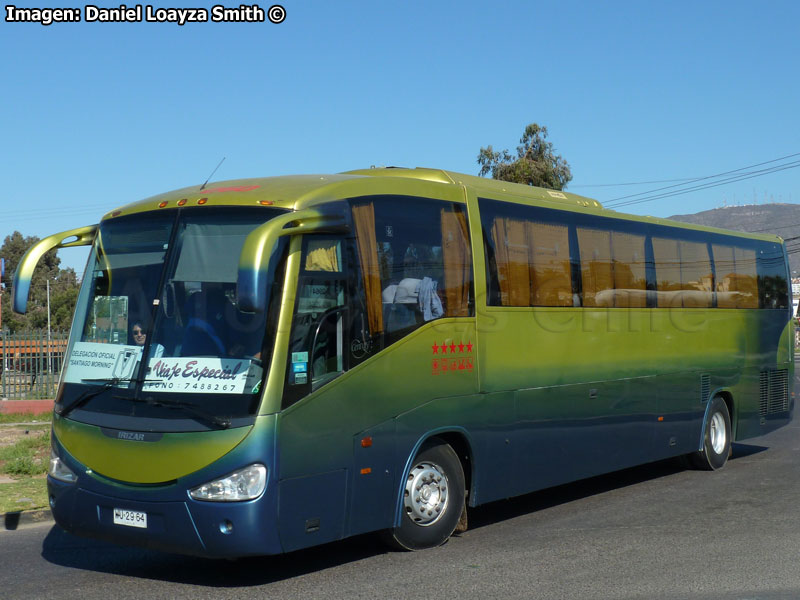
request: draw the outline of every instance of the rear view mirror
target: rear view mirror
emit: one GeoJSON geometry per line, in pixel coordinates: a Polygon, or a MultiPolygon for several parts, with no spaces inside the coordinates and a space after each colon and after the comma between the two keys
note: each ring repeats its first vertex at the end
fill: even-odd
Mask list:
{"type": "Polygon", "coordinates": [[[36,243],[23,255],[16,269],[13,281],[13,287],[12,310],[20,314],[25,314],[30,290],[31,279],[36,266],[44,254],[55,248],[61,248],[91,245],[99,225],[92,225],[74,229],[49,236],[36,243]]]}
{"type": "Polygon", "coordinates": [[[315,232],[333,232],[346,230],[346,217],[342,214],[324,214],[315,209],[305,209],[275,217],[251,232],[245,240],[239,261],[236,292],[237,298],[237,305],[242,312],[265,312],[269,293],[269,275],[270,259],[277,246],[280,237],[315,232]]]}

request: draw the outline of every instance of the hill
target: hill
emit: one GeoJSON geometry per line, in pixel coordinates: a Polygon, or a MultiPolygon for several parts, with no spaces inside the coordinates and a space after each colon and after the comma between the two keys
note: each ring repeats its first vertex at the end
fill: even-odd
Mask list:
{"type": "MultiPolygon", "coordinates": [[[[677,221],[740,231],[767,233],[773,233],[779,235],[785,239],[800,236],[800,204],[775,204],[770,204],[727,207],[704,211],[694,214],[674,215],[669,218],[677,221]]],[[[793,253],[789,252],[791,271],[800,274],[800,253],[793,253]]],[[[797,242],[791,241],[786,244],[790,247],[797,246],[797,242]]]]}

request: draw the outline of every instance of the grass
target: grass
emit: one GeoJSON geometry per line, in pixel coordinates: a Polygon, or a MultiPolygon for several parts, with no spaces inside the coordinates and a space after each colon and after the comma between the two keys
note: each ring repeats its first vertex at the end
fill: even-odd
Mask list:
{"type": "Polygon", "coordinates": [[[25,413],[9,413],[11,414],[0,413],[0,424],[21,423],[39,422],[44,423],[51,423],[52,412],[48,412],[43,414],[25,413]]]}
{"type": "Polygon", "coordinates": [[[36,415],[30,413],[24,414],[0,414],[0,433],[17,431],[21,434],[14,444],[0,445],[0,474],[12,479],[12,483],[0,483],[0,514],[19,511],[48,508],[48,503],[45,474],[48,466],[50,451],[50,424],[51,418],[50,414],[36,415]],[[20,424],[37,422],[36,426],[20,424]],[[20,423],[16,428],[14,423],[20,423]],[[29,431],[27,435],[22,432],[29,431]]]}
{"type": "Polygon", "coordinates": [[[46,479],[42,476],[35,477],[26,477],[18,481],[12,483],[0,484],[0,514],[25,510],[42,509],[48,507],[48,500],[46,484],[46,479]]]}
{"type": "Polygon", "coordinates": [[[42,475],[46,473],[49,459],[50,441],[50,431],[33,430],[33,432],[12,445],[0,448],[0,472],[13,476],[29,476],[42,475]]]}

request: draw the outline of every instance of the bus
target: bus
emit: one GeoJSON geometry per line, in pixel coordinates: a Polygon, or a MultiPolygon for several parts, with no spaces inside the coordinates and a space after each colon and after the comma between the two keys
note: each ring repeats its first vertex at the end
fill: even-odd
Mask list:
{"type": "Polygon", "coordinates": [[[734,232],[615,212],[581,196],[433,169],[374,168],[331,175],[285,176],[229,181],[181,189],[111,210],[97,224],[49,236],[31,248],[19,264],[12,291],[15,311],[25,312],[31,275],[38,259],[51,248],[91,244],[54,409],[48,485],[50,505],[57,524],[75,534],[191,555],[229,557],[283,553],[368,532],[381,532],[390,543],[407,551],[436,547],[467,526],[467,508],[670,457],[688,456],[699,469],[714,470],[725,466],[733,441],[762,435],[790,422],[794,407],[792,306],[785,246],[778,236],[734,232]]]}

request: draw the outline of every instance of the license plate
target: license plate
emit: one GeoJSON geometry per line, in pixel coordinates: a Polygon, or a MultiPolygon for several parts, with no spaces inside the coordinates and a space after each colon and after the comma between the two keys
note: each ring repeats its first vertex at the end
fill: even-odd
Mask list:
{"type": "Polygon", "coordinates": [[[147,528],[147,514],[143,512],[114,508],[113,511],[113,520],[114,524],[133,527],[143,528],[147,528]]]}

